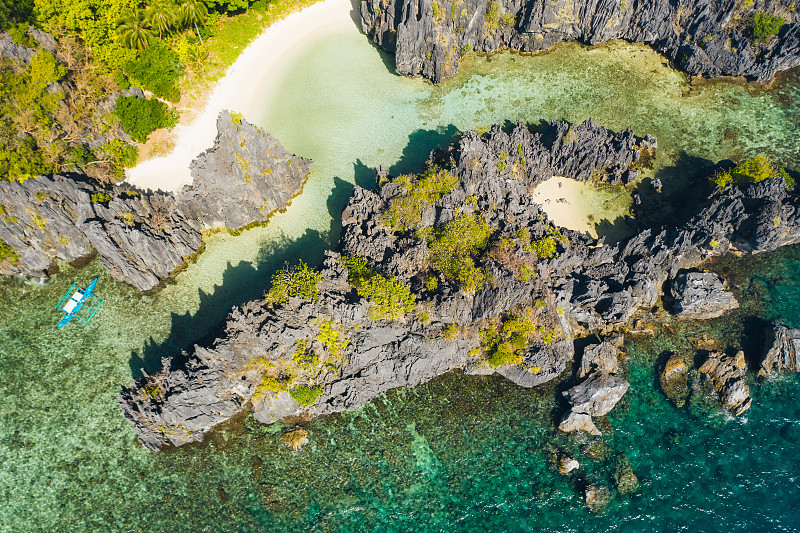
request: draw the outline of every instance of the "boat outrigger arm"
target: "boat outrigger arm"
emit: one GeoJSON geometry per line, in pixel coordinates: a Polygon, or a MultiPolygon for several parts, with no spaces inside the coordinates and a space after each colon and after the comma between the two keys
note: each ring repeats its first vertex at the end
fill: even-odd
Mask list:
{"type": "Polygon", "coordinates": [[[98,300],[93,297],[93,292],[97,282],[96,277],[87,288],[83,289],[79,287],[74,282],[72,285],[56,306],[56,309],[63,311],[65,314],[57,326],[59,330],[74,317],[83,324],[86,325],[96,313],[99,309],[103,302],[98,300]]]}

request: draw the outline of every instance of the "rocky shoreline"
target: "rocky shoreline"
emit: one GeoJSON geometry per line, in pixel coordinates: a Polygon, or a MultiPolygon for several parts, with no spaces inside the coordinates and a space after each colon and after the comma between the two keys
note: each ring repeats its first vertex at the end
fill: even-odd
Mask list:
{"type": "Polygon", "coordinates": [[[473,51],[492,52],[506,48],[523,52],[536,52],[549,49],[556,43],[575,40],[590,46],[616,39],[647,44],[669,59],[675,67],[692,75],[711,77],[742,76],[750,80],[768,81],[778,72],[800,65],[800,16],[791,7],[759,0],[751,2],[721,2],[713,0],[694,0],[678,3],[661,0],[634,0],[615,2],[554,0],[432,0],[426,3],[403,0],[363,0],[360,4],[361,28],[376,45],[395,55],[397,74],[425,77],[437,83],[458,72],[460,58],[473,51]],[[763,42],[753,36],[753,17],[757,14],[779,17],[786,22],[777,33],[763,42]]]}
{"type": "MultiPolygon", "coordinates": [[[[645,230],[620,244],[608,245],[581,234],[553,226],[528,194],[532,186],[555,175],[615,182],[635,179],[631,164],[657,145],[653,137],[637,138],[629,131],[615,134],[588,122],[576,126],[556,121],[533,131],[520,123],[509,133],[496,126],[484,137],[469,131],[447,150],[433,154],[424,173],[416,176],[379,176],[379,188],[374,192],[357,187],[342,215],[342,235],[336,252],[329,252],[320,274],[300,267],[277,273],[266,301],[253,301],[230,313],[223,336],[178,358],[164,358],[162,372],[144,377],[118,396],[125,416],[132,423],[143,445],[153,450],[200,441],[215,426],[249,407],[263,424],[293,416],[311,417],[360,407],[391,388],[417,385],[454,369],[473,374],[499,373],[522,387],[532,387],[562,376],[575,356],[575,336],[614,336],[638,315],[655,307],[666,283],[675,279],[673,296],[692,302],[685,290],[706,288],[720,307],[733,306],[718,280],[686,275],[707,259],[734,250],[744,253],[765,251],[800,241],[799,198],[789,192],[779,176],[742,188],[730,186],[716,192],[681,226],[645,230]]],[[[571,407],[562,420],[563,430],[599,431],[590,418],[608,413],[629,387],[618,368],[616,347],[604,343],[585,349],[578,384],[564,394],[571,407]]]]}
{"type": "Polygon", "coordinates": [[[288,153],[278,141],[240,116],[223,111],[217,120],[218,134],[212,148],[198,157],[192,164],[193,183],[177,194],[139,190],[124,183],[106,190],[84,176],[41,176],[21,182],[0,182],[0,242],[14,250],[14,255],[0,262],[0,274],[29,276],[43,278],[56,267],[56,260],[72,262],[97,254],[114,278],[126,282],[143,291],[156,287],[202,247],[202,232],[218,228],[233,230],[268,220],[272,213],[283,208],[299,193],[308,174],[310,161],[288,153]]]}

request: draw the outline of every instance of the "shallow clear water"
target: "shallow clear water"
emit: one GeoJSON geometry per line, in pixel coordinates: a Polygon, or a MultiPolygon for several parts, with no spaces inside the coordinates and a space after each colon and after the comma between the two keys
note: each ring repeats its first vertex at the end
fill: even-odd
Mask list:
{"type": "MultiPolygon", "coordinates": [[[[460,74],[440,87],[394,76],[379,52],[349,26],[325,32],[295,51],[265,90],[263,106],[254,118],[296,153],[316,160],[303,194],[266,226],[235,237],[219,234],[208,237],[206,252],[160,292],[146,296],[112,280],[96,262],[77,270],[66,266],[45,286],[4,279],[0,289],[0,531],[435,531],[450,530],[555,531],[798,530],[800,419],[796,376],[754,386],[754,406],[744,419],[731,421],[696,408],[681,410],[671,407],[654,385],[653,363],[667,350],[689,350],[688,339],[699,328],[711,329],[731,346],[749,343],[760,317],[778,318],[800,327],[800,248],[717,265],[738,289],[743,307],[729,318],[629,342],[631,390],[603,429],[613,454],[626,453],[641,481],[639,493],[614,497],[605,515],[590,515],[574,489],[581,482],[553,472],[547,460],[557,447],[577,453],[580,442],[555,433],[550,418],[558,408],[557,390],[522,390],[504,379],[448,375],[416,389],[394,391],[360,411],[322,418],[308,424],[312,442],[299,454],[287,452],[280,440],[281,425],[261,426],[245,415],[213,434],[205,444],[155,455],[134,444],[134,430],[123,420],[115,396],[142,368],[157,369],[159,360],[213,333],[232,306],[261,296],[275,267],[298,257],[315,264],[338,235],[338,218],[354,183],[369,185],[379,163],[399,173],[417,168],[432,147],[448,143],[455,131],[506,121],[592,118],[614,130],[631,125],[638,134],[654,133],[661,143],[653,170],[676,192],[693,178],[687,170],[704,161],[763,152],[797,170],[798,96],[796,78],[769,92],[724,82],[690,85],[647,48],[619,43],[590,49],[570,44],[534,58],[508,54],[468,58],[460,74]],[[73,280],[86,281],[99,274],[104,307],[89,326],[57,331],[54,305],[73,280]]],[[[597,463],[580,457],[586,479],[607,483],[612,458],[597,463]]]]}

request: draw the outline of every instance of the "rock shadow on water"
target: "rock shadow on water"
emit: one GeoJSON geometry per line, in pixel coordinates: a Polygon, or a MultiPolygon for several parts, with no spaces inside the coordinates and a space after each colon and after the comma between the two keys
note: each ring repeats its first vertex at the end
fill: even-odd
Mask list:
{"type": "Polygon", "coordinates": [[[173,367],[186,363],[178,354],[195,344],[210,345],[222,332],[226,319],[232,308],[262,297],[269,288],[272,274],[288,263],[295,264],[301,260],[312,266],[320,266],[325,251],[328,247],[328,240],[316,230],[309,229],[298,239],[290,239],[284,236],[268,241],[260,250],[254,262],[240,261],[236,266],[229,263],[222,276],[222,285],[215,285],[213,292],[199,291],[199,306],[195,313],[171,314],[170,336],[160,342],[151,337],[139,351],[132,352],[129,364],[133,378],[137,379],[142,376],[142,369],[149,374],[160,370],[162,357],[174,356],[172,363],[173,367]]]}
{"type": "MultiPolygon", "coordinates": [[[[354,188],[353,184],[337,176],[334,179],[334,185],[330,193],[326,202],[326,206],[330,217],[330,227],[327,240],[324,249],[328,248],[334,243],[338,242],[341,232],[342,227],[341,218],[342,212],[348,203],[352,195],[354,188]]],[[[354,172],[355,185],[371,190],[375,187],[377,169],[370,168],[359,159],[353,164],[354,172]]]]}
{"type": "Polygon", "coordinates": [[[708,179],[720,165],[710,160],[688,154],[684,151],[680,151],[673,165],[662,167],[655,172],[653,179],[644,179],[637,183],[634,191],[641,195],[642,204],[634,207],[637,222],[641,228],[658,228],[665,225],[676,226],[686,221],[697,211],[697,206],[707,200],[715,188],[708,179]],[[654,179],[660,180],[663,185],[661,192],[655,190],[653,184],[654,179]]]}
{"type": "Polygon", "coordinates": [[[387,169],[389,174],[395,176],[403,174],[421,172],[432,151],[450,145],[460,133],[456,126],[451,124],[447,126],[442,126],[432,130],[419,129],[410,134],[408,142],[397,162],[387,169]]]}

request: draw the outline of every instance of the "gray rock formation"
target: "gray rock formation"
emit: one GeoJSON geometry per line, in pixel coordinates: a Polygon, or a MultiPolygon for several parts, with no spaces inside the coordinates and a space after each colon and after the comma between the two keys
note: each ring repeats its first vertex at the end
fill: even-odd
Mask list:
{"type": "Polygon", "coordinates": [[[558,429],[565,433],[570,433],[578,431],[582,431],[597,436],[602,434],[593,421],[591,415],[583,413],[578,413],[571,410],[568,410],[561,419],[559,423],[558,429]]]}
{"type": "MultiPolygon", "coordinates": [[[[696,215],[678,227],[649,230],[611,247],[578,233],[554,228],[528,194],[528,187],[552,176],[621,178],[642,149],[654,146],[654,139],[638,139],[628,132],[615,135],[589,123],[581,125],[551,124],[536,134],[519,124],[509,135],[496,126],[485,137],[469,132],[447,150],[431,157],[442,165],[429,170],[452,185],[427,184],[418,199],[411,196],[409,180],[383,180],[376,193],[357,187],[342,215],[342,232],[337,251],[345,256],[361,255],[372,274],[407,285],[416,300],[416,310],[391,320],[374,316],[375,305],[354,289],[338,253],[329,252],[313,301],[289,298],[283,303],[252,302],[230,314],[225,334],[208,347],[197,347],[119,395],[124,414],[134,425],[142,443],[151,449],[200,441],[211,428],[251,404],[257,420],[268,422],[291,415],[311,416],[358,408],[391,388],[417,385],[454,368],[477,374],[497,372],[521,386],[532,387],[560,376],[574,356],[573,332],[589,333],[626,324],[638,309],[653,307],[666,280],[734,247],[746,253],[761,251],[800,241],[798,197],[787,193],[783,178],[771,178],[743,190],[731,187],[714,193],[696,215]],[[456,218],[479,217],[492,229],[491,246],[475,258],[475,274],[487,281],[472,292],[430,266],[432,250],[423,236],[439,232],[456,218]],[[508,333],[504,349],[517,355],[496,368],[489,364],[491,349],[500,352],[501,336],[508,333]],[[531,243],[550,238],[555,255],[536,255],[531,243]],[[509,332],[527,320],[538,327],[516,338],[509,332]],[[401,214],[413,221],[408,230],[389,227],[401,214]],[[567,141],[573,134],[584,140],[580,144],[567,141]]],[[[626,391],[629,384],[615,373],[606,347],[587,350],[587,379],[566,393],[573,406],[559,427],[599,433],[590,417],[607,413],[626,391]]],[[[732,388],[731,402],[739,397],[732,388]]]]}
{"type": "MultiPolygon", "coordinates": [[[[485,264],[495,281],[471,294],[461,289],[458,283],[440,276],[435,293],[426,289],[423,280],[429,276],[427,245],[407,233],[394,232],[381,221],[391,199],[406,194],[405,189],[389,181],[376,193],[357,187],[342,216],[343,228],[338,250],[345,256],[363,256],[379,275],[410,285],[426,318],[416,313],[401,320],[371,320],[369,303],[354,292],[338,254],[330,253],[325,262],[318,301],[291,300],[284,304],[250,303],[230,315],[225,335],[208,348],[196,347],[194,353],[184,355],[192,364],[165,368],[159,375],[146,378],[119,396],[126,417],[134,424],[143,444],[152,449],[201,440],[207,431],[250,402],[257,420],[266,423],[301,412],[301,407],[279,383],[298,371],[287,369],[288,361],[305,357],[297,354],[300,346],[332,364],[308,381],[321,387],[320,397],[303,411],[312,416],[360,407],[391,388],[418,385],[454,368],[479,375],[496,371],[521,386],[531,387],[553,379],[561,373],[573,356],[572,336],[564,318],[552,304],[534,312],[541,331],[531,335],[519,365],[492,367],[486,365],[477,333],[480,324],[498,320],[516,309],[532,308],[535,300],[548,301],[550,293],[546,281],[538,275],[524,281],[513,272],[517,261],[535,266],[535,255],[520,248],[514,256],[506,254],[485,264]],[[348,343],[337,355],[322,341],[324,324],[332,325],[348,343]],[[452,323],[461,326],[463,333],[448,341],[442,332],[452,323]],[[546,330],[552,332],[548,341],[541,334],[546,330]],[[160,390],[155,398],[148,390],[160,390]]],[[[497,239],[513,239],[524,230],[528,239],[549,236],[555,231],[527,194],[527,186],[557,174],[588,179],[593,173],[616,181],[639,156],[638,146],[650,146],[655,140],[636,139],[630,131],[614,134],[589,122],[576,126],[553,122],[544,133],[532,133],[522,124],[509,135],[496,126],[486,138],[467,132],[453,152],[455,165],[447,170],[458,180],[440,201],[422,206],[421,225],[440,228],[459,214],[480,214],[495,231],[497,239]],[[514,170],[499,165],[501,152],[512,153],[514,170]],[[568,132],[582,142],[564,142],[568,132]],[[577,160],[568,157],[571,149],[577,160]],[[519,179],[509,179],[515,171],[519,179]]]]}
{"type": "Polygon", "coordinates": [[[613,344],[607,341],[604,341],[599,344],[587,346],[584,351],[581,361],[581,365],[577,372],[577,377],[582,380],[595,370],[608,374],[616,374],[620,371],[617,359],[617,351],[613,344]]]}
{"type": "Polygon", "coordinates": [[[152,289],[200,249],[203,231],[219,225],[234,230],[250,224],[266,221],[273,211],[286,205],[291,197],[299,193],[308,171],[309,161],[289,154],[274,138],[244,121],[234,122],[230,114],[222,112],[217,122],[219,133],[213,149],[199,157],[192,168],[193,182],[178,194],[137,190],[125,184],[106,190],[86,180],[66,176],[40,177],[22,182],[0,182],[0,242],[12,246],[19,258],[0,264],[0,273],[45,277],[58,260],[69,262],[97,253],[113,276],[142,290],[152,289]]]}
{"type": "Polygon", "coordinates": [[[792,329],[776,324],[772,324],[767,332],[767,348],[758,373],[759,377],[765,377],[774,372],[796,372],[800,371],[800,330],[792,329]]]}
{"type": "Polygon", "coordinates": [[[28,48],[14,42],[9,34],[5,33],[0,33],[0,59],[6,60],[23,65],[27,65],[37,50],[32,48],[28,48]]]}
{"type": "Polygon", "coordinates": [[[573,412],[589,415],[593,417],[603,416],[609,413],[627,391],[630,384],[622,377],[614,374],[610,374],[597,370],[591,373],[586,380],[562,393],[570,404],[573,412]]]}
{"type": "Polygon", "coordinates": [[[696,319],[708,319],[718,317],[728,311],[739,307],[733,293],[725,289],[722,281],[716,274],[708,272],[681,272],[671,283],[670,291],[674,301],[674,312],[679,318],[696,319]]]}
{"type": "Polygon", "coordinates": [[[800,197],[787,192],[784,179],[773,177],[743,189],[732,187],[716,191],[698,213],[678,227],[645,230],[626,241],[613,246],[589,247],[590,241],[579,242],[580,236],[572,235],[572,245],[548,264],[550,280],[557,302],[574,327],[594,331],[611,324],[626,324],[637,309],[648,308],[656,304],[660,289],[669,278],[674,278],[683,270],[696,267],[710,257],[735,249],[742,253],[754,253],[773,250],[780,246],[800,242],[800,197]]]}
{"type": "Polygon", "coordinates": [[[553,0],[434,0],[430,2],[416,2],[409,0],[365,0],[360,3],[362,29],[377,45],[394,54],[397,73],[405,75],[421,75],[437,83],[457,72],[460,58],[471,51],[491,52],[504,48],[528,52],[544,50],[559,42],[575,40],[590,45],[617,39],[648,44],[671,60],[676,67],[690,74],[713,77],[742,76],[755,80],[769,80],[776,72],[800,65],[800,14],[781,4],[760,0],[748,3],[713,0],[691,0],[679,3],[662,0],[624,0],[620,2],[553,0]],[[757,12],[781,17],[787,21],[778,34],[762,43],[754,43],[752,37],[752,18],[757,12]]]}
{"type": "Polygon", "coordinates": [[[746,366],[744,353],[740,351],[734,356],[726,355],[720,352],[712,352],[700,368],[700,372],[708,376],[713,382],[715,391],[723,407],[731,411],[734,415],[739,416],[748,410],[751,405],[751,400],[748,386],[746,382],[746,366]]]}

